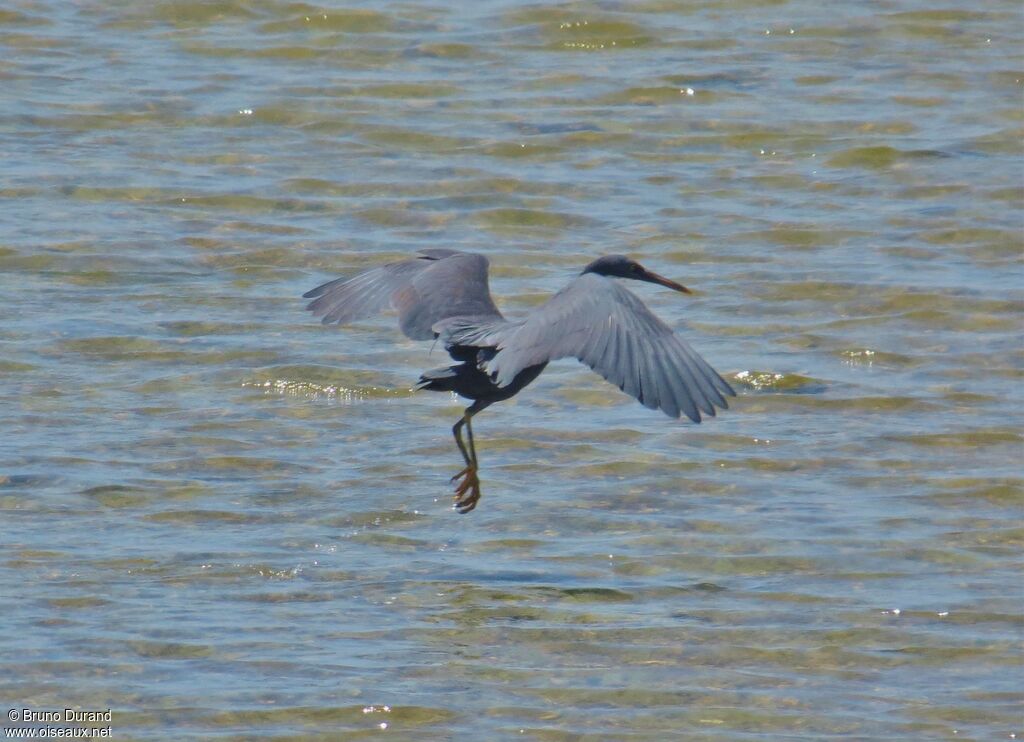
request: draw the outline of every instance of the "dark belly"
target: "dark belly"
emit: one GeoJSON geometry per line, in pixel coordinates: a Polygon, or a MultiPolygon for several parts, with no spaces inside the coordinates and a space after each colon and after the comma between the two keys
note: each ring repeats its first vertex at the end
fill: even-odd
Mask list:
{"type": "Polygon", "coordinates": [[[503,388],[497,386],[488,375],[478,368],[476,352],[479,350],[474,348],[472,354],[462,352],[463,348],[459,348],[451,355],[462,362],[450,366],[428,370],[422,373],[416,388],[429,390],[454,392],[462,396],[476,401],[485,405],[510,398],[534,380],[546,368],[546,363],[539,364],[526,368],[513,379],[512,383],[503,388]]]}
{"type": "Polygon", "coordinates": [[[527,368],[522,371],[513,379],[512,383],[505,387],[499,387],[483,372],[475,364],[465,363],[458,366],[451,390],[462,396],[470,399],[491,402],[501,401],[512,397],[538,377],[547,364],[538,364],[527,368]]]}

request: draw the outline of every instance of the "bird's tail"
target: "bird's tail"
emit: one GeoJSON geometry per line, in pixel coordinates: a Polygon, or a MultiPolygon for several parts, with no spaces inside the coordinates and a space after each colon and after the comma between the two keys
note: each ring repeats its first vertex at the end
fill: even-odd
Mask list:
{"type": "Polygon", "coordinates": [[[454,387],[455,382],[458,375],[459,367],[463,364],[459,364],[450,366],[437,368],[423,372],[414,389],[419,390],[444,391],[456,391],[454,387]]]}

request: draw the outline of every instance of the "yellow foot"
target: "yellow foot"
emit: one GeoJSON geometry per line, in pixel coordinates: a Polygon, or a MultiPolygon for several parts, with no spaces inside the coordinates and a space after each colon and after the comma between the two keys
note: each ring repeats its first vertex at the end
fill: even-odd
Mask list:
{"type": "Polygon", "coordinates": [[[470,465],[451,478],[453,482],[461,478],[462,480],[455,488],[455,497],[454,507],[461,514],[468,513],[475,508],[481,496],[479,480],[476,467],[470,465]]]}

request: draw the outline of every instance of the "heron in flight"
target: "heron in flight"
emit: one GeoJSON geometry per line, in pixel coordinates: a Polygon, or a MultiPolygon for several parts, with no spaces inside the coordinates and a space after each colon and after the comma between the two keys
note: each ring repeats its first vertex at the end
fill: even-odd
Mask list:
{"type": "Polygon", "coordinates": [[[439,339],[456,364],[423,372],[415,388],[456,393],[473,401],[453,427],[453,435],[466,466],[455,475],[455,509],[462,514],[474,510],[481,496],[471,418],[493,403],[511,398],[538,377],[550,361],[573,356],[646,406],[678,419],[682,413],[698,424],[702,415],[715,416],[715,407],[728,408],[725,396],[736,396],[729,384],[703,359],[615,278],[635,279],[689,294],[688,288],[648,270],[624,255],[611,255],[594,260],[564,288],[524,318],[509,320],[500,313],[489,292],[487,257],[448,249],[423,249],[414,257],[371,269],[353,277],[332,280],[303,295],[312,300],[307,307],[326,324],[345,324],[390,309],[397,310],[401,332],[415,340],[439,339]]]}

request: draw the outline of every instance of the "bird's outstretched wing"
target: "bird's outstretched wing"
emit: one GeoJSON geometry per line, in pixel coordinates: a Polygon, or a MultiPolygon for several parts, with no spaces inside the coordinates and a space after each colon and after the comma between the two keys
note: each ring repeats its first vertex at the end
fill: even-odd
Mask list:
{"type": "Polygon", "coordinates": [[[498,321],[478,323],[451,320],[440,325],[445,343],[495,348],[497,352],[482,365],[499,386],[507,386],[524,368],[565,357],[576,357],[609,381],[647,406],[677,419],[682,413],[695,422],[701,421],[701,412],[714,417],[716,407],[727,408],[726,396],[736,396],[731,387],[708,363],[651,312],[638,297],[611,279],[591,272],[580,276],[521,322],[498,321]]]}
{"type": "Polygon", "coordinates": [[[470,317],[482,322],[502,319],[491,297],[488,284],[488,259],[482,255],[445,249],[421,250],[417,257],[374,268],[350,278],[340,278],[326,283],[304,294],[305,298],[314,299],[307,307],[326,324],[342,324],[368,317],[390,308],[398,311],[401,330],[407,337],[419,340],[431,339],[435,336],[431,328],[434,324],[451,317],[470,317]]]}

